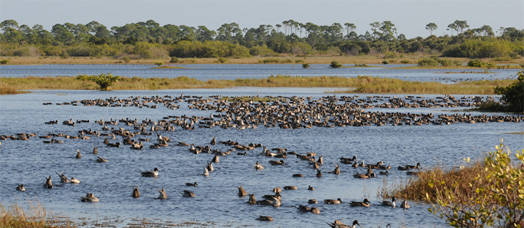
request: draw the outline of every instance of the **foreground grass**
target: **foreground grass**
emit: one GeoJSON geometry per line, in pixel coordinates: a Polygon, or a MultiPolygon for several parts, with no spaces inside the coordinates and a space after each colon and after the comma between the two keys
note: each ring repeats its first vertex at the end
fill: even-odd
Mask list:
{"type": "MultiPolygon", "coordinates": [[[[493,87],[498,86],[507,86],[514,81],[509,79],[503,80],[489,80],[466,82],[462,82],[455,84],[444,84],[437,82],[414,82],[397,79],[362,76],[351,78],[332,76],[305,77],[303,76],[271,76],[267,78],[255,79],[217,80],[211,80],[203,81],[192,78],[183,76],[175,78],[154,78],[124,77],[109,88],[112,90],[151,90],[174,89],[223,88],[244,86],[245,87],[321,87],[348,88],[339,93],[355,93],[410,94],[480,94],[489,95],[493,94],[493,87]]],[[[24,90],[96,90],[100,88],[96,83],[89,81],[77,80],[76,77],[28,77],[18,78],[12,77],[10,78],[0,78],[0,94],[12,94],[24,90]]]]}
{"type": "Polygon", "coordinates": [[[25,211],[20,207],[16,205],[13,205],[6,209],[3,205],[0,205],[0,227],[23,228],[29,228],[27,227],[36,228],[75,227],[70,222],[51,219],[48,218],[48,213],[44,208],[39,205],[32,205],[30,210],[25,211]]]}

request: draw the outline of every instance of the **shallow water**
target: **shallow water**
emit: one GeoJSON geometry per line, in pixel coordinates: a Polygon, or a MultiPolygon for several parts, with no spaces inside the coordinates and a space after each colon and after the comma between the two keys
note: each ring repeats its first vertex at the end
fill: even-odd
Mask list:
{"type": "MultiPolygon", "coordinates": [[[[128,145],[117,148],[105,147],[103,137],[86,140],[63,139],[65,144],[43,144],[44,139],[32,138],[28,141],[1,140],[0,178],[5,182],[0,188],[0,201],[4,206],[15,202],[26,206],[30,200],[44,205],[47,210],[70,216],[75,221],[86,217],[93,221],[102,221],[108,217],[116,217],[125,221],[115,225],[122,228],[134,217],[178,222],[191,221],[214,221],[216,226],[221,226],[328,227],[325,223],[340,219],[349,224],[357,218],[363,227],[385,227],[388,223],[395,227],[444,227],[446,222],[427,212],[428,205],[413,202],[410,210],[373,206],[369,208],[350,208],[347,202],[360,201],[367,197],[376,206],[381,199],[376,194],[385,181],[389,185],[405,182],[408,178],[405,173],[392,168],[390,176],[364,180],[353,178],[352,174],[365,172],[364,168],[353,169],[348,165],[341,164],[342,175],[328,174],[334,169],[339,157],[357,156],[368,163],[382,161],[393,167],[420,162],[424,168],[439,165],[450,167],[462,165],[465,157],[480,158],[488,151],[492,151],[501,139],[513,150],[524,148],[524,135],[505,134],[524,131],[524,123],[497,123],[408,126],[380,126],[320,128],[288,130],[260,126],[256,129],[196,128],[192,130],[178,129],[174,132],[163,132],[173,140],[168,147],[151,150],[146,142],[144,151],[131,150],[128,145]],[[198,145],[207,145],[215,135],[218,141],[234,140],[243,144],[260,143],[270,148],[281,147],[299,153],[314,152],[324,156],[323,178],[315,178],[316,171],[309,164],[292,156],[287,157],[285,166],[272,166],[267,162],[272,159],[259,155],[263,149],[258,148],[243,156],[232,154],[221,158],[219,163],[214,164],[215,170],[209,177],[202,176],[203,166],[213,158],[211,154],[195,154],[188,152],[188,148],[175,146],[176,142],[181,141],[198,145]],[[250,193],[254,193],[258,200],[277,186],[296,185],[300,190],[282,192],[282,208],[247,205],[248,197],[238,198],[236,188],[240,184],[250,193]],[[320,215],[300,213],[295,206],[305,205],[311,197],[319,200],[320,215]],[[60,184],[57,172],[83,181],[79,185],[60,184]],[[82,203],[79,198],[91,191],[100,199],[99,203],[82,203]],[[160,176],[156,178],[142,178],[140,172],[155,168],[160,168],[160,176]],[[96,155],[90,154],[93,146],[99,146],[99,156],[109,159],[108,163],[96,163],[96,155]],[[42,185],[50,174],[57,188],[45,190],[42,185]],[[329,198],[341,198],[344,203],[340,205],[325,205],[322,201],[329,198]],[[142,195],[138,200],[131,197],[132,186],[138,185],[142,195]],[[155,200],[161,187],[166,188],[168,200],[155,200]],[[255,220],[259,215],[270,215],[276,220],[269,223],[255,220]],[[196,192],[196,198],[185,198],[180,194],[184,189],[196,192]],[[265,166],[265,170],[257,171],[252,167],[258,161],[265,166]],[[21,182],[28,190],[23,193],[14,190],[21,182]],[[82,159],[74,159],[77,149],[82,150],[82,159]],[[185,182],[198,182],[198,187],[186,187],[185,182]],[[292,178],[295,173],[304,173],[304,178],[292,178]],[[315,187],[314,191],[307,191],[308,184],[315,187]]],[[[310,96],[317,98],[327,95],[324,88],[237,88],[229,89],[142,91],[36,91],[32,93],[0,97],[0,134],[33,133],[44,135],[48,133],[64,133],[72,135],[83,129],[101,130],[94,120],[131,118],[159,120],[170,115],[208,116],[212,112],[189,109],[184,102],[178,110],[125,107],[72,106],[42,105],[43,101],[55,103],[86,99],[117,97],[167,95],[176,96],[185,95],[210,96],[215,95],[232,96],[255,95],[310,96]],[[77,124],[74,128],[60,123],[71,118],[75,120],[88,119],[90,123],[77,124]],[[59,120],[59,125],[44,125],[49,120],[59,120]]],[[[465,110],[439,108],[435,109],[414,109],[407,111],[444,113],[469,112],[465,110]]],[[[211,147],[225,151],[231,147],[220,144],[211,147]]]]}
{"type": "Polygon", "coordinates": [[[200,80],[219,79],[228,79],[233,80],[239,78],[266,78],[272,75],[311,76],[338,76],[345,77],[372,76],[392,78],[398,78],[403,80],[416,81],[436,81],[448,83],[466,80],[483,80],[504,79],[515,75],[518,69],[493,69],[486,73],[481,69],[392,69],[395,67],[413,66],[411,65],[368,65],[371,67],[353,67],[332,69],[326,64],[311,64],[311,68],[303,69],[301,64],[197,64],[186,65],[182,64],[176,66],[184,67],[181,69],[152,69],[153,65],[131,65],[116,64],[112,65],[0,65],[0,77],[48,76],[76,76],[80,74],[84,74],[95,75],[110,72],[115,75],[131,77],[135,76],[144,78],[159,77],[172,78],[180,76],[186,76],[200,80]],[[469,73],[461,73],[465,71],[469,73]]]}

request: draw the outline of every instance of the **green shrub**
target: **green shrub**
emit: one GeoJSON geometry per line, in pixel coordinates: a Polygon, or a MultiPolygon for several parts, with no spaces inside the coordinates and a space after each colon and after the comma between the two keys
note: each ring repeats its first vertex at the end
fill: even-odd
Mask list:
{"type": "Polygon", "coordinates": [[[304,69],[310,68],[310,64],[306,63],[303,63],[302,66],[304,69]]]}
{"type": "Polygon", "coordinates": [[[425,58],[417,62],[418,66],[426,67],[429,66],[439,66],[439,62],[436,59],[432,58],[425,58]]]}
{"type": "Polygon", "coordinates": [[[3,64],[4,65],[8,63],[10,61],[6,59],[2,59],[4,60],[0,60],[0,64],[3,64]]]}
{"type": "Polygon", "coordinates": [[[382,61],[382,64],[388,64],[390,63],[386,60],[382,61]]]}
{"type": "Polygon", "coordinates": [[[263,64],[274,63],[279,63],[279,60],[277,59],[273,58],[271,59],[267,59],[259,60],[259,63],[265,63],[263,64]]]}
{"type": "Polygon", "coordinates": [[[108,90],[108,86],[109,87],[115,82],[121,79],[121,77],[119,76],[114,76],[110,73],[106,74],[92,75],[79,75],[75,78],[78,80],[88,81],[92,81],[99,85],[101,90],[108,90]]]}
{"type": "Polygon", "coordinates": [[[228,60],[225,58],[219,58],[216,60],[220,63],[224,63],[228,60]]]}
{"type": "Polygon", "coordinates": [[[165,62],[158,61],[160,62],[155,62],[154,65],[156,65],[158,67],[162,66],[164,63],[165,62]]]}
{"type": "Polygon", "coordinates": [[[336,61],[332,61],[330,64],[330,67],[333,68],[338,68],[342,67],[342,65],[336,61]]]}
{"type": "Polygon", "coordinates": [[[483,67],[484,65],[484,64],[481,60],[477,59],[473,59],[468,62],[468,66],[473,67],[483,67]]]}
{"type": "Polygon", "coordinates": [[[497,86],[494,90],[496,94],[502,95],[502,100],[506,102],[510,111],[519,112],[524,112],[524,70],[517,73],[518,78],[514,83],[506,87],[501,87],[497,86]]]}
{"type": "Polygon", "coordinates": [[[121,59],[126,63],[129,63],[130,62],[130,58],[126,56],[121,59]]]}
{"type": "Polygon", "coordinates": [[[170,63],[179,63],[179,59],[176,57],[171,57],[170,63]]]}
{"type": "Polygon", "coordinates": [[[408,60],[401,60],[400,63],[403,64],[408,64],[411,62],[408,60]]]}

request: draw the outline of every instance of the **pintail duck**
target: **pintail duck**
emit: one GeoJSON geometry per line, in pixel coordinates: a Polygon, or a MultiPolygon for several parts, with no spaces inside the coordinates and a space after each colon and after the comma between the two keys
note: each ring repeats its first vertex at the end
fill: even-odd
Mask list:
{"type": "Polygon", "coordinates": [[[299,205],[298,208],[299,211],[305,213],[310,211],[311,209],[312,208],[307,206],[301,205],[299,205]]]}
{"type": "Polygon", "coordinates": [[[418,164],[415,166],[410,165],[402,166],[398,166],[398,170],[405,170],[416,169],[420,169],[420,163],[416,163],[418,164]]]}
{"type": "Polygon", "coordinates": [[[326,204],[341,204],[342,202],[343,201],[339,198],[337,199],[325,199],[324,202],[326,204]]]}
{"type": "Polygon", "coordinates": [[[204,170],[203,175],[207,177],[208,175],[209,177],[209,172],[207,167],[205,166],[204,165],[204,170]]]}
{"type": "Polygon", "coordinates": [[[94,154],[98,154],[98,151],[97,147],[93,147],[93,149],[92,153],[94,154]]]}
{"type": "Polygon", "coordinates": [[[70,181],[65,175],[64,173],[60,174],[56,173],[58,174],[60,178],[60,182],[63,183],[69,183],[70,181]]]}
{"type": "Polygon", "coordinates": [[[138,186],[134,186],[136,187],[133,187],[132,197],[134,198],[138,198],[140,197],[140,193],[138,189],[138,186]]]}
{"type": "Polygon", "coordinates": [[[299,189],[295,186],[284,186],[284,190],[297,190],[299,189]]]}
{"type": "Polygon", "coordinates": [[[216,145],[216,137],[213,137],[213,138],[210,143],[212,145],[216,145]]]}
{"type": "Polygon", "coordinates": [[[249,194],[249,199],[247,203],[252,205],[256,205],[257,203],[257,201],[256,201],[254,193],[253,194],[249,194]]]}
{"type": "Polygon", "coordinates": [[[81,154],[80,150],[77,149],[77,153],[75,158],[78,159],[80,159],[82,157],[81,154]]]}
{"type": "Polygon", "coordinates": [[[98,157],[97,162],[101,163],[108,162],[108,159],[100,157],[98,157]]]}
{"type": "Polygon", "coordinates": [[[336,166],[333,172],[335,175],[339,175],[340,173],[340,169],[338,164],[336,164],[336,166]]]}
{"type": "Polygon", "coordinates": [[[157,191],[160,193],[157,199],[167,199],[167,195],[163,187],[162,188],[162,189],[157,191]]]}
{"type": "Polygon", "coordinates": [[[281,196],[280,192],[278,192],[274,195],[264,195],[263,198],[266,199],[272,200],[274,198],[280,200],[281,200],[281,196]]]}
{"type": "Polygon", "coordinates": [[[315,190],[315,188],[310,185],[308,185],[308,190],[311,191],[315,190]]]}
{"type": "Polygon", "coordinates": [[[274,197],[270,198],[272,199],[266,199],[258,201],[256,201],[257,205],[267,206],[280,207],[281,205],[281,201],[278,199],[274,197]]]}
{"type": "Polygon", "coordinates": [[[278,165],[284,165],[285,163],[285,161],[284,160],[276,161],[270,160],[272,161],[269,161],[270,164],[275,166],[278,165]]]}
{"type": "Polygon", "coordinates": [[[44,184],[44,188],[48,188],[49,189],[53,188],[51,177],[50,175],[47,179],[46,177],[46,183],[44,184]]]}
{"type": "Polygon", "coordinates": [[[272,191],[276,193],[278,192],[281,193],[282,191],[283,190],[279,187],[275,188],[274,187],[272,191]]]}
{"type": "Polygon", "coordinates": [[[258,216],[260,217],[255,220],[264,221],[273,221],[273,217],[269,216],[258,216]]]}
{"type": "Polygon", "coordinates": [[[356,162],[357,157],[355,156],[351,157],[353,158],[346,158],[342,157],[340,158],[340,162],[344,164],[352,164],[355,160],[356,162]]]}
{"type": "Polygon", "coordinates": [[[25,192],[26,190],[23,184],[19,184],[16,189],[18,191],[25,192]]]}
{"type": "Polygon", "coordinates": [[[207,170],[210,172],[214,171],[213,162],[208,162],[207,165],[208,163],[207,168],[207,170]]]}
{"type": "Polygon", "coordinates": [[[322,176],[321,170],[319,169],[317,169],[317,173],[316,176],[317,178],[321,178],[322,176]]]}
{"type": "Polygon", "coordinates": [[[319,202],[315,199],[309,199],[308,202],[310,204],[316,204],[319,202]]]}
{"type": "Polygon", "coordinates": [[[254,164],[255,170],[261,170],[265,168],[257,161],[255,165],[254,164]]]}
{"type": "Polygon", "coordinates": [[[96,197],[95,197],[93,193],[87,193],[86,196],[81,198],[81,201],[84,202],[99,202],[99,199],[96,197]]]}
{"type": "Polygon", "coordinates": [[[350,206],[355,207],[368,207],[370,206],[370,202],[366,197],[363,201],[363,202],[356,201],[352,201],[350,204],[350,206]]]}
{"type": "Polygon", "coordinates": [[[320,209],[317,207],[312,207],[310,211],[308,211],[314,214],[320,214],[320,209]]]}
{"type": "Polygon", "coordinates": [[[72,184],[78,184],[81,182],[79,180],[73,177],[71,177],[70,182],[72,184]]]}
{"type": "Polygon", "coordinates": [[[389,171],[387,170],[385,171],[380,171],[379,174],[382,175],[389,175],[389,171]]]}
{"type": "Polygon", "coordinates": [[[400,207],[406,209],[410,208],[410,206],[406,200],[405,200],[401,203],[400,207]]]}
{"type": "Polygon", "coordinates": [[[391,201],[384,200],[381,204],[381,206],[385,206],[394,207],[392,208],[396,207],[396,200],[394,196],[393,196],[391,200],[391,201]]]}
{"type": "Polygon", "coordinates": [[[141,175],[144,177],[158,177],[159,173],[159,169],[158,168],[154,168],[154,170],[152,171],[147,171],[141,172],[141,175]]]}
{"type": "Polygon", "coordinates": [[[360,223],[359,225],[358,220],[354,220],[352,225],[347,225],[343,223],[339,220],[335,220],[332,224],[326,223],[333,228],[356,228],[356,225],[360,226],[360,223]]]}
{"type": "Polygon", "coordinates": [[[243,197],[247,195],[247,193],[241,185],[238,187],[238,195],[239,197],[243,197]]]}
{"type": "Polygon", "coordinates": [[[297,178],[303,177],[303,174],[293,174],[292,177],[297,178]]]}
{"type": "Polygon", "coordinates": [[[196,196],[194,192],[186,190],[183,191],[183,196],[186,197],[194,197],[196,196]]]}
{"type": "Polygon", "coordinates": [[[218,163],[219,162],[219,158],[220,156],[221,155],[215,154],[214,158],[212,160],[213,163],[218,163]]]}
{"type": "Polygon", "coordinates": [[[323,160],[323,155],[321,155],[317,161],[318,164],[322,165],[324,163],[323,160]]]}
{"type": "Polygon", "coordinates": [[[185,183],[186,186],[192,186],[197,187],[198,185],[198,183],[196,182],[192,183],[185,183]]]}

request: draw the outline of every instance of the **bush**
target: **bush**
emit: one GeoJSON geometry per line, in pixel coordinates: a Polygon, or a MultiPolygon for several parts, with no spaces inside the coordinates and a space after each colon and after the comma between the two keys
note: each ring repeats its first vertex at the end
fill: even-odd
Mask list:
{"type": "Polygon", "coordinates": [[[403,64],[408,64],[411,62],[408,60],[401,60],[400,63],[403,64]]]}
{"type": "Polygon", "coordinates": [[[388,64],[390,63],[386,60],[382,61],[382,64],[388,64]]]}
{"type": "Polygon", "coordinates": [[[179,63],[179,59],[176,57],[171,57],[170,63],[179,63]]]}
{"type": "Polygon", "coordinates": [[[219,58],[216,60],[220,63],[224,63],[228,60],[225,58],[219,58]]]}
{"type": "Polygon", "coordinates": [[[156,65],[158,67],[162,66],[164,63],[165,62],[158,61],[160,62],[155,62],[154,65],[156,65]]]}
{"type": "Polygon", "coordinates": [[[434,58],[425,58],[417,62],[418,66],[426,67],[429,66],[439,66],[439,62],[434,58]]]}
{"type": "MultiPolygon", "coordinates": [[[[456,180],[446,183],[439,179],[433,179],[428,182],[429,187],[436,190],[435,196],[426,195],[427,200],[435,202],[430,209],[431,212],[439,214],[449,222],[449,224],[455,227],[483,227],[487,226],[491,227],[495,225],[502,227],[522,227],[524,224],[524,180],[524,150],[515,152],[515,157],[519,160],[516,162],[512,161],[511,151],[501,143],[494,152],[490,152],[489,154],[480,165],[481,169],[474,173],[466,173],[464,174],[471,177],[468,183],[460,183],[456,180]]],[[[464,160],[469,162],[469,158],[464,160]]]]}
{"type": "Polygon", "coordinates": [[[303,63],[302,66],[304,69],[310,68],[310,64],[306,63],[303,63]]]}
{"type": "Polygon", "coordinates": [[[338,68],[342,67],[342,65],[336,61],[332,61],[330,64],[330,67],[333,68],[338,68]]]}
{"type": "Polygon", "coordinates": [[[90,81],[92,81],[99,85],[101,90],[108,90],[108,87],[112,85],[115,82],[121,79],[121,77],[119,76],[114,76],[110,73],[106,74],[101,74],[96,76],[94,75],[89,75],[91,76],[85,75],[80,75],[76,77],[77,80],[90,81]]]}
{"type": "Polygon", "coordinates": [[[497,86],[494,90],[496,94],[502,95],[502,100],[506,102],[510,111],[519,112],[524,112],[524,70],[517,73],[518,78],[514,83],[506,87],[501,87],[497,86]]]}
{"type": "Polygon", "coordinates": [[[3,64],[4,65],[8,63],[10,61],[6,59],[2,59],[4,60],[0,60],[0,64],[3,64]]]}
{"type": "Polygon", "coordinates": [[[130,62],[130,58],[126,56],[121,59],[126,63],[129,63],[130,62]]]}

